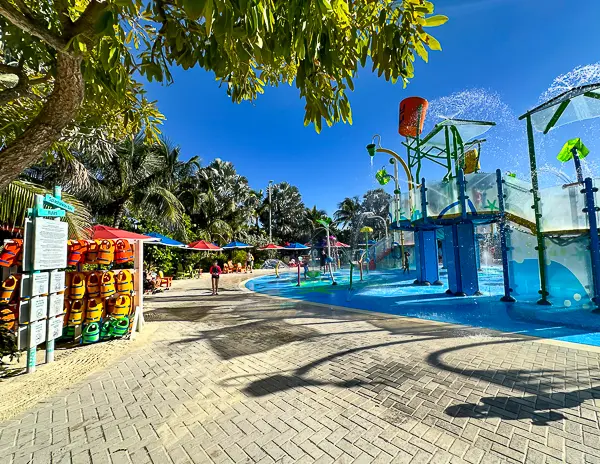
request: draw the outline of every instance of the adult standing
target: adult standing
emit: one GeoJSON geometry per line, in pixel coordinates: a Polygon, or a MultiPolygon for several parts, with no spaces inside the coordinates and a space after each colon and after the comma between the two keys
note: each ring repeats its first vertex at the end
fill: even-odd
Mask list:
{"type": "Polygon", "coordinates": [[[218,295],[218,293],[219,279],[222,272],[222,270],[217,261],[215,260],[209,271],[211,275],[212,289],[212,295],[218,295]]]}
{"type": "Polygon", "coordinates": [[[247,273],[249,268],[251,274],[252,272],[253,274],[254,258],[251,252],[250,251],[247,253],[246,262],[246,271],[247,273]]]}

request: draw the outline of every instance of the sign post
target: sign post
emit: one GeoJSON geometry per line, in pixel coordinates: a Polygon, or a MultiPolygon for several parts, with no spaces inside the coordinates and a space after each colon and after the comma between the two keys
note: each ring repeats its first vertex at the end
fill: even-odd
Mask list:
{"type": "Polygon", "coordinates": [[[35,372],[36,367],[36,357],[37,345],[46,341],[46,363],[53,362],[55,339],[61,335],[64,322],[63,310],[64,306],[65,272],[59,270],[67,267],[67,254],[68,224],[59,220],[68,212],[75,211],[73,206],[63,201],[61,187],[56,186],[52,195],[36,195],[34,207],[27,212],[32,220],[31,226],[33,233],[25,234],[24,249],[23,274],[21,290],[21,298],[27,300],[21,302],[20,322],[28,323],[27,338],[27,373],[35,372]],[[52,206],[45,210],[44,205],[52,206]],[[27,306],[29,311],[23,311],[27,306]]]}

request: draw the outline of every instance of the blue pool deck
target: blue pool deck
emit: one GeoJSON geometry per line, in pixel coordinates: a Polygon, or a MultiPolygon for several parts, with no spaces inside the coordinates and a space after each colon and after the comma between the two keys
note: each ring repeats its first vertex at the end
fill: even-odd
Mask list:
{"type": "Polygon", "coordinates": [[[589,309],[558,308],[539,306],[532,300],[527,302],[505,303],[498,301],[503,293],[501,268],[489,267],[480,272],[480,289],[485,295],[476,297],[456,297],[445,294],[447,279],[445,272],[441,271],[441,279],[444,285],[426,287],[413,285],[415,272],[404,274],[400,270],[372,271],[365,275],[365,279],[361,283],[356,272],[353,289],[349,291],[349,271],[343,269],[334,274],[338,285],[333,287],[327,275],[313,281],[302,280],[302,286],[296,287],[297,277],[295,273],[282,274],[280,278],[270,275],[252,279],[245,284],[248,289],[260,293],[317,303],[463,325],[501,331],[506,333],[519,334],[596,346],[600,346],[600,314],[595,314],[589,309]]]}

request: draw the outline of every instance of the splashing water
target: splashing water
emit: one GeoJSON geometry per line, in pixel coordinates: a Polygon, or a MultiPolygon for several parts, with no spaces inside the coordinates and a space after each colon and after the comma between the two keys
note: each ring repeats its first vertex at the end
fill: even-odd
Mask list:
{"type": "Polygon", "coordinates": [[[539,101],[542,103],[560,94],[577,87],[588,84],[600,82],[600,62],[597,63],[579,66],[570,71],[555,78],[549,88],[539,96],[539,101]]]}

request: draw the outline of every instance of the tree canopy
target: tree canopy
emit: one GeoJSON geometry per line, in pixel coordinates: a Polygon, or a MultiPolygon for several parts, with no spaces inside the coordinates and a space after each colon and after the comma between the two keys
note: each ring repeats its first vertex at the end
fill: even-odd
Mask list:
{"type": "Polygon", "coordinates": [[[0,0],[0,158],[4,168],[0,174],[0,188],[4,187],[24,169],[52,150],[80,149],[90,140],[111,141],[142,130],[147,138],[156,140],[163,117],[152,102],[148,101],[137,77],[141,76],[151,81],[171,82],[170,66],[177,65],[186,69],[197,66],[212,72],[234,102],[255,99],[268,86],[294,83],[305,102],[305,124],[313,123],[320,132],[323,120],[328,126],[338,121],[351,122],[352,116],[347,91],[354,88],[353,80],[359,68],[370,59],[373,71],[389,80],[406,82],[413,77],[415,55],[427,60],[427,49],[440,50],[440,43],[425,31],[427,27],[443,24],[447,18],[433,13],[433,3],[423,0],[30,0],[0,0]]]}

